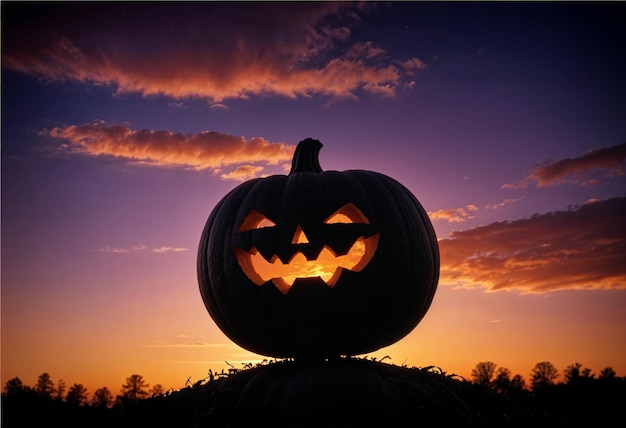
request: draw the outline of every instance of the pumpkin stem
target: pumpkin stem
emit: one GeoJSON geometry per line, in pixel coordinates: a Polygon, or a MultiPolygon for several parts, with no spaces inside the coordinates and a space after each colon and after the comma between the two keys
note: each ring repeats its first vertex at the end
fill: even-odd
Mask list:
{"type": "Polygon", "coordinates": [[[318,139],[307,138],[299,143],[294,153],[292,163],[290,174],[301,172],[321,172],[323,171],[319,163],[319,152],[323,145],[318,139]]]}

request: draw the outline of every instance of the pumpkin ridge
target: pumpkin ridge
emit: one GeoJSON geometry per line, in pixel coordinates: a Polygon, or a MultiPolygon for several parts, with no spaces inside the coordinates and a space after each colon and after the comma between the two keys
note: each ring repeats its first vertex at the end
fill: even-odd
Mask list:
{"type": "MultiPolygon", "coordinates": [[[[398,212],[402,220],[412,217],[411,212],[417,213],[420,223],[412,226],[421,234],[425,235],[423,241],[428,242],[432,239],[437,243],[432,225],[424,220],[425,211],[415,196],[404,186],[392,178],[380,173],[374,173],[377,179],[382,185],[390,190],[389,193],[397,206],[393,209],[398,212]],[[393,189],[397,190],[400,189],[401,193],[390,191],[393,189]]],[[[414,240],[408,238],[406,242],[408,251],[413,254],[416,253],[421,254],[419,260],[428,262],[420,269],[427,272],[437,271],[437,274],[430,277],[428,282],[432,285],[429,289],[428,294],[417,299],[423,303],[420,311],[415,310],[411,311],[415,325],[419,323],[426,313],[431,304],[435,294],[439,268],[438,259],[438,251],[433,255],[432,245],[427,252],[414,240]]],[[[414,289],[416,293],[421,290],[414,289]]],[[[405,334],[411,331],[410,328],[405,334]]],[[[410,235],[415,236],[409,233],[406,237],[410,235]]]]}

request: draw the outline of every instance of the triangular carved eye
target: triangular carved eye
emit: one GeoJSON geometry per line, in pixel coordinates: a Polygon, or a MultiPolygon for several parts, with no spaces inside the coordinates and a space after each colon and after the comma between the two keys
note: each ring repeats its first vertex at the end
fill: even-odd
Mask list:
{"type": "Polygon", "coordinates": [[[353,223],[370,224],[370,223],[366,216],[352,203],[348,203],[335,212],[325,220],[324,224],[344,224],[353,223]]]}
{"type": "Polygon", "coordinates": [[[239,233],[251,230],[276,226],[276,223],[275,223],[264,215],[259,212],[253,209],[244,219],[236,233],[239,233]]]}

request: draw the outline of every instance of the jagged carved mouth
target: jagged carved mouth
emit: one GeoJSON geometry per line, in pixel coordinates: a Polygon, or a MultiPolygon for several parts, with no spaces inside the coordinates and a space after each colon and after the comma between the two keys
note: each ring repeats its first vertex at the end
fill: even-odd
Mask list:
{"type": "Polygon", "coordinates": [[[343,269],[359,272],[368,264],[374,255],[378,246],[379,234],[377,233],[367,238],[359,237],[346,254],[337,256],[331,248],[325,245],[315,260],[307,260],[302,252],[296,252],[289,262],[285,264],[276,256],[267,261],[254,246],[248,251],[235,246],[235,252],[238,263],[249,279],[259,286],[271,280],[274,284],[283,294],[287,294],[297,278],[313,278],[317,277],[324,281],[330,288],[334,287],[341,275],[343,269]]]}

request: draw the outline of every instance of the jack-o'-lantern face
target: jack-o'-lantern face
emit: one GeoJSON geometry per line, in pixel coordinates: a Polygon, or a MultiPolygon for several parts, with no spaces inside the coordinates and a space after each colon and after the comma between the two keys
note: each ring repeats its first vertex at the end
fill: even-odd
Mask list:
{"type": "Polygon", "coordinates": [[[267,356],[315,359],[367,353],[391,344],[408,334],[426,314],[436,290],[439,272],[439,256],[437,240],[426,211],[408,189],[390,177],[368,170],[324,171],[319,164],[318,154],[322,145],[318,140],[306,139],[299,143],[294,154],[291,172],[287,175],[274,175],[242,182],[221,199],[210,214],[200,239],[197,269],[199,286],[203,301],[211,317],[222,331],[236,343],[250,351],[267,356]]]}
{"type": "MultiPolygon", "coordinates": [[[[305,251],[312,242],[299,223],[292,234],[290,243],[278,243],[277,245],[289,245],[293,247],[290,257],[285,263],[280,258],[276,252],[266,259],[253,244],[249,250],[245,250],[237,246],[234,247],[237,260],[242,270],[251,281],[259,286],[271,280],[276,287],[284,294],[288,293],[297,278],[319,278],[332,288],[337,283],[344,268],[358,273],[367,266],[374,255],[378,245],[379,233],[372,234],[367,237],[361,235],[354,238],[348,250],[340,253],[329,243],[317,245],[321,250],[312,256],[310,251],[305,251]],[[305,257],[305,252],[310,255],[305,257]]],[[[324,225],[370,225],[369,219],[352,203],[347,203],[329,216],[323,221],[324,225]]],[[[252,210],[244,219],[238,229],[237,234],[259,230],[279,227],[275,222],[256,210],[252,210]]]]}

